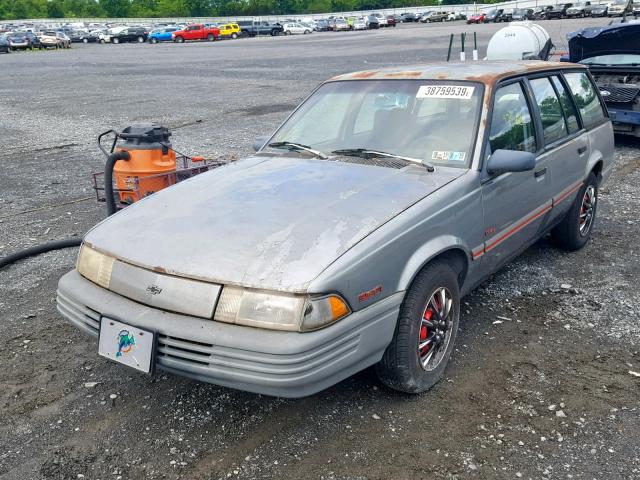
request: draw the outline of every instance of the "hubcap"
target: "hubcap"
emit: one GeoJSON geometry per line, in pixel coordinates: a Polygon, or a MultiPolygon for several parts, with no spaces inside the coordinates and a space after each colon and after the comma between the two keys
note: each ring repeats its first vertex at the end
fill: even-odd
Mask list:
{"type": "Polygon", "coordinates": [[[420,328],[417,348],[421,366],[425,371],[432,371],[439,365],[446,351],[451,339],[453,319],[453,300],[450,291],[444,287],[438,287],[431,296],[424,309],[420,323],[420,328]]]}
{"type": "Polygon", "coordinates": [[[579,229],[581,236],[587,235],[590,230],[593,220],[595,207],[597,199],[596,189],[593,185],[589,185],[584,194],[580,210],[579,225],[579,229]]]}

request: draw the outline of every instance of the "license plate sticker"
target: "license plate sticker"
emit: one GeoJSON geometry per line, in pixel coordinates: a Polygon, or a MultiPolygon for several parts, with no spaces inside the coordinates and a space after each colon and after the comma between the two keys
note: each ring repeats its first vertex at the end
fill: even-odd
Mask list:
{"type": "Polygon", "coordinates": [[[419,87],[416,97],[418,99],[434,98],[443,99],[470,99],[473,95],[475,87],[471,86],[447,85],[430,85],[424,86],[425,85],[419,87]]]}
{"type": "Polygon", "coordinates": [[[147,373],[151,373],[153,365],[155,340],[155,336],[153,332],[135,327],[109,318],[104,317],[101,319],[98,349],[99,355],[142,372],[147,373]]]}

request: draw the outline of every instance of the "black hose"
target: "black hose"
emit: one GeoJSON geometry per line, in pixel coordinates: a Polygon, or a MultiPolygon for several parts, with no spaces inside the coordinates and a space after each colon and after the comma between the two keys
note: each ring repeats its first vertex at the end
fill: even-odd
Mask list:
{"type": "MultiPolygon", "coordinates": [[[[0,269],[6,266],[28,257],[55,250],[80,246],[82,242],[82,238],[75,238],[48,242],[25,249],[9,255],[0,259],[0,269]]],[[[129,160],[131,155],[126,151],[118,151],[108,155],[104,173],[105,181],[105,191],[107,210],[108,216],[116,212],[116,208],[113,191],[113,170],[115,163],[119,160],[129,160]]]]}
{"type": "Polygon", "coordinates": [[[80,246],[82,242],[82,238],[71,238],[73,239],[58,240],[45,243],[31,247],[9,255],[0,259],[0,269],[19,260],[32,256],[54,250],[76,247],[80,246]]]}
{"type": "Polygon", "coordinates": [[[130,156],[127,151],[121,150],[110,154],[107,158],[105,166],[104,179],[105,184],[104,186],[107,214],[109,216],[117,212],[113,191],[113,170],[115,163],[119,160],[129,160],[130,156]]]}

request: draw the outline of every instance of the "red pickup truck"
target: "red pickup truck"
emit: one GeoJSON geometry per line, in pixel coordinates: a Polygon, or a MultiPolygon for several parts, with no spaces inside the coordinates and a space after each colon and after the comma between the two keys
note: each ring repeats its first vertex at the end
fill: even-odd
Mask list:
{"type": "Polygon", "coordinates": [[[217,27],[208,27],[202,24],[194,24],[186,27],[182,30],[176,31],[172,33],[173,42],[182,43],[188,40],[203,40],[214,41],[218,39],[220,31],[217,27]]]}

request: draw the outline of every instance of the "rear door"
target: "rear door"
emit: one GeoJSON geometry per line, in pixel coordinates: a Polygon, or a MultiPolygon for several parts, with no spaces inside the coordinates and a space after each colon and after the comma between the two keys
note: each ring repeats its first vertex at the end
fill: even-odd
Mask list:
{"type": "Polygon", "coordinates": [[[553,209],[551,213],[550,222],[564,215],[570,206],[575,194],[582,184],[589,154],[589,143],[586,130],[580,126],[575,106],[563,81],[559,75],[546,75],[528,79],[532,91],[536,115],[539,119],[544,147],[542,156],[546,157],[552,178],[551,196],[553,209]]]}
{"type": "Polygon", "coordinates": [[[541,149],[537,124],[527,91],[527,84],[523,78],[509,83],[500,85],[495,94],[489,135],[482,175],[482,190],[485,228],[485,237],[483,245],[473,248],[473,258],[483,257],[482,262],[486,264],[487,270],[495,270],[539,237],[545,225],[551,205],[551,179],[549,174],[546,156],[540,154],[541,149]],[[486,172],[487,160],[496,149],[526,151],[537,155],[535,171],[517,172],[509,172],[491,176],[486,172]]]}

